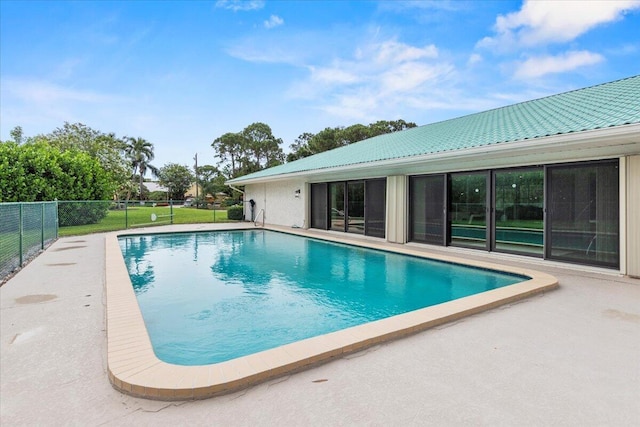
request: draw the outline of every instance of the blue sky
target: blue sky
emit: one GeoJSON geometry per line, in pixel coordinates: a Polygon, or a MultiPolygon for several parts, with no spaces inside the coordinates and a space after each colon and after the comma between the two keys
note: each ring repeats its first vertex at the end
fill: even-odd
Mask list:
{"type": "Polygon", "coordinates": [[[227,132],[238,132],[254,121],[270,125],[276,137],[282,138],[285,152],[302,132],[316,133],[325,128],[401,118],[421,125],[531,99],[640,74],[640,1],[364,1],[110,1],[45,2],[0,0],[0,139],[7,140],[11,129],[20,124],[26,136],[48,133],[67,122],[80,122],[100,131],[147,139],[155,145],[156,167],[172,162],[193,166],[193,155],[198,152],[199,164],[216,164],[210,142],[227,132]]]}

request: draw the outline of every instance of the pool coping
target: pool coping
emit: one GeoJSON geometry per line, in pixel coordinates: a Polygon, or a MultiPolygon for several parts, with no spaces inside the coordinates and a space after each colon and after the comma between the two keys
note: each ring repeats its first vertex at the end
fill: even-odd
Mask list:
{"type": "Polygon", "coordinates": [[[156,357],[128,274],[118,241],[119,236],[142,234],[161,234],[183,232],[210,232],[230,230],[247,230],[246,226],[231,224],[225,228],[184,230],[166,229],[131,230],[109,233],[105,238],[105,281],[107,336],[107,361],[109,381],[115,389],[133,396],[158,400],[188,400],[203,399],[233,392],[279,377],[309,368],[369,347],[419,332],[452,321],[557,288],[559,283],[555,277],[540,271],[428,252],[411,246],[390,244],[384,241],[352,239],[328,233],[312,233],[303,229],[288,229],[266,225],[264,229],[347,244],[528,276],[529,280],[429,307],[356,326],[223,362],[209,365],[189,366],[174,365],[162,361],[156,357]]]}

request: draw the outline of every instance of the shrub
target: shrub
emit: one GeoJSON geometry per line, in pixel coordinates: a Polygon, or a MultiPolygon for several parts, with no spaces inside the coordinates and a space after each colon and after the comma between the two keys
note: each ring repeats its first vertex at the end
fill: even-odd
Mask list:
{"type": "Polygon", "coordinates": [[[112,202],[106,201],[62,201],[58,203],[58,218],[60,227],[92,224],[97,223],[105,217],[112,202]]]}
{"type": "Polygon", "coordinates": [[[227,209],[227,216],[229,220],[242,220],[243,218],[243,207],[240,205],[236,206],[232,206],[227,209]]]}

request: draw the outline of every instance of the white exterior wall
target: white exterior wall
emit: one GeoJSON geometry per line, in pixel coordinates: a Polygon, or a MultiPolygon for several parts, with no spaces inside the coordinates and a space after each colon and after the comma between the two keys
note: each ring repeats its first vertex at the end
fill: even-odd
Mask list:
{"type": "MultiPolygon", "coordinates": [[[[309,195],[308,187],[304,181],[296,180],[294,181],[279,181],[263,184],[250,184],[245,186],[244,206],[245,216],[245,220],[251,220],[251,208],[249,200],[253,199],[256,203],[255,208],[255,214],[257,217],[261,210],[264,209],[264,222],[268,224],[284,226],[294,226],[302,227],[304,222],[304,227],[308,227],[307,209],[306,206],[309,195]]],[[[262,222],[262,214],[257,218],[260,223],[262,222]]]]}
{"type": "Polygon", "coordinates": [[[407,231],[407,184],[408,180],[406,176],[389,176],[387,179],[387,185],[386,192],[387,196],[386,205],[386,233],[387,241],[395,243],[406,243],[407,231]]]}

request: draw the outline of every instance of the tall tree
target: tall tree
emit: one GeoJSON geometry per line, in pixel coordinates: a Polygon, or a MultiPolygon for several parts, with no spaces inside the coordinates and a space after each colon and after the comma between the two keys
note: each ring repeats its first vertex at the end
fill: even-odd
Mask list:
{"type": "Polygon", "coordinates": [[[83,152],[98,160],[102,166],[117,184],[121,188],[126,186],[128,174],[128,168],[126,159],[124,153],[125,144],[122,140],[118,138],[112,133],[107,134],[80,123],[71,123],[65,122],[63,126],[57,128],[49,134],[45,135],[38,135],[37,137],[27,139],[30,141],[45,141],[62,151],[71,150],[78,150],[83,152]]]}
{"type": "Polygon", "coordinates": [[[219,158],[219,165],[229,162],[230,164],[230,177],[235,177],[237,172],[241,167],[242,160],[244,159],[247,148],[247,142],[245,138],[242,134],[229,132],[215,139],[211,145],[217,153],[217,157],[219,158]]]}
{"type": "Polygon", "coordinates": [[[280,147],[282,140],[274,136],[270,127],[266,123],[256,122],[246,127],[242,132],[247,142],[247,147],[250,154],[253,158],[249,159],[258,167],[258,170],[268,167],[276,166],[284,162],[284,153],[280,147]]]}
{"type": "Polygon", "coordinates": [[[306,132],[296,138],[295,142],[290,146],[291,152],[287,154],[286,162],[291,162],[307,156],[311,155],[309,147],[310,140],[314,137],[314,134],[306,132]]]}
{"type": "Polygon", "coordinates": [[[230,178],[241,176],[269,167],[278,165],[283,163],[285,159],[281,146],[283,140],[274,136],[270,127],[263,123],[257,122],[248,126],[242,131],[238,133],[227,133],[214,140],[212,145],[219,160],[218,166],[227,171],[230,178]]]}
{"type": "Polygon", "coordinates": [[[142,138],[125,137],[125,142],[126,140],[125,152],[130,162],[132,169],[132,179],[138,172],[139,178],[139,186],[141,198],[143,193],[143,180],[147,170],[151,171],[152,175],[157,176],[159,171],[155,166],[150,163],[155,158],[153,144],[142,138]]]}
{"type": "Polygon", "coordinates": [[[183,165],[172,163],[168,163],[157,171],[157,175],[159,179],[160,184],[169,189],[169,199],[183,200],[186,192],[195,181],[194,177],[189,168],[183,165]]]}
{"type": "Polygon", "coordinates": [[[395,121],[380,121],[367,125],[357,124],[344,128],[343,127],[325,128],[317,134],[303,133],[290,147],[292,151],[287,157],[288,162],[357,142],[380,135],[408,129],[416,126],[416,124],[402,120],[395,121]]]}
{"type": "Polygon", "coordinates": [[[224,173],[214,166],[210,165],[203,165],[198,168],[199,181],[203,191],[203,196],[209,194],[213,196],[219,192],[224,192],[231,195],[231,189],[224,184],[227,178],[224,173]]]}
{"type": "Polygon", "coordinates": [[[15,126],[10,132],[10,134],[14,142],[19,145],[23,142],[23,130],[21,126],[15,126]]]}

